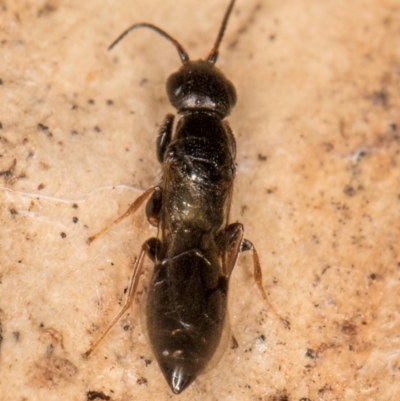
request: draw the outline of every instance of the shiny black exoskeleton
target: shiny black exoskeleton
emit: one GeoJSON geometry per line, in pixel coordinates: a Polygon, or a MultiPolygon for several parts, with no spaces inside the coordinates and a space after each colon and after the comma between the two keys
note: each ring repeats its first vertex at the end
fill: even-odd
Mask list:
{"type": "Polygon", "coordinates": [[[168,78],[166,87],[169,100],[181,116],[173,135],[174,115],[167,115],[159,131],[157,142],[157,156],[162,168],[161,183],[141,195],[124,215],[119,218],[115,223],[135,211],[149,197],[146,210],[149,222],[159,228],[159,236],[148,240],[144,243],[132,277],[127,303],[100,338],[86,354],[92,351],[133,301],[145,254],[151,259],[155,265],[148,291],[146,310],[147,330],[151,346],[162,372],[174,393],[179,394],[205,369],[219,345],[227,315],[227,299],[228,283],[239,252],[253,248],[255,279],[266,301],[266,296],[262,287],[260,267],[257,254],[251,243],[243,238],[243,226],[239,223],[229,224],[229,215],[235,172],[235,160],[236,146],[232,132],[224,118],[229,115],[236,102],[236,91],[232,84],[215,65],[218,55],[218,49],[235,0],[231,0],[214,47],[206,60],[190,61],[186,52],[178,42],[159,28],[147,23],[135,24],[123,33],[110,47],[114,46],[131,30],[143,27],[153,29],[175,45],[183,63],[182,67],[168,78]]]}
{"type": "Polygon", "coordinates": [[[186,64],[167,81],[168,95],[183,116],[178,122],[175,134],[171,139],[170,123],[164,124],[168,128],[160,133],[160,140],[165,150],[159,152],[163,167],[163,175],[160,191],[156,196],[162,199],[158,219],[161,236],[153,246],[155,267],[148,294],[146,315],[149,339],[161,369],[174,392],[179,393],[192,382],[195,377],[203,371],[218,346],[226,316],[227,287],[230,272],[234,266],[226,266],[225,256],[230,239],[230,231],[227,227],[234,175],[235,142],[229,127],[221,119],[228,114],[236,99],[234,88],[211,64],[201,61],[186,64]],[[193,91],[196,87],[202,91],[193,91]]]}
{"type": "Polygon", "coordinates": [[[235,173],[235,140],[227,123],[222,121],[231,111],[236,102],[236,91],[232,84],[214,65],[215,56],[212,61],[184,61],[183,66],[167,80],[167,92],[170,102],[182,116],[172,137],[173,116],[168,115],[159,133],[157,154],[163,169],[162,180],[158,191],[153,194],[157,201],[150,200],[150,205],[159,204],[161,209],[148,212],[152,217],[156,216],[161,235],[158,240],[151,240],[150,253],[155,263],[154,271],[149,287],[146,309],[147,327],[151,346],[163,373],[174,393],[180,393],[204,370],[219,345],[226,317],[228,280],[233,267],[226,264],[227,247],[230,243],[231,227],[227,230],[229,211],[235,173]]]}

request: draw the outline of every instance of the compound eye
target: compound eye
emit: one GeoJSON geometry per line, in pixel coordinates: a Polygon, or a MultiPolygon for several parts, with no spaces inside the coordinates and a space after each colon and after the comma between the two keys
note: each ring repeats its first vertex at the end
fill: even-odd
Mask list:
{"type": "Polygon", "coordinates": [[[178,72],[172,74],[167,80],[166,87],[166,91],[170,101],[173,106],[178,109],[181,104],[182,100],[183,92],[183,80],[181,75],[178,70],[178,72]]]}

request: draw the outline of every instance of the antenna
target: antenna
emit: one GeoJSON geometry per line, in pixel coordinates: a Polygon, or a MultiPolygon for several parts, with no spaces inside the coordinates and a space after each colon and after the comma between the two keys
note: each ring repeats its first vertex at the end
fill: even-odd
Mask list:
{"type": "Polygon", "coordinates": [[[138,23],[133,25],[127,29],[109,46],[108,50],[110,50],[116,45],[129,33],[133,30],[139,28],[148,28],[155,31],[162,36],[171,42],[176,48],[183,64],[189,61],[189,57],[187,53],[179,42],[163,30],[152,24],[146,23],[138,23]]]}
{"type": "MultiPolygon", "coordinates": [[[[148,23],[136,23],[127,29],[109,46],[108,50],[110,50],[116,46],[125,36],[133,30],[140,28],[147,28],[153,30],[171,42],[176,48],[178,52],[180,58],[183,64],[189,61],[189,57],[187,53],[181,44],[175,39],[166,32],[158,27],[152,24],[148,23]]],[[[213,47],[207,58],[207,62],[213,65],[216,63],[219,53],[219,47],[224,35],[229,18],[235,2],[235,0],[231,0],[227,10],[222,21],[220,29],[217,38],[213,47]]]]}
{"type": "Polygon", "coordinates": [[[229,18],[235,2],[235,0],[231,0],[231,1],[225,14],[216,40],[214,46],[211,51],[208,57],[207,58],[207,62],[213,65],[216,63],[219,53],[219,46],[223,38],[229,18]]]}

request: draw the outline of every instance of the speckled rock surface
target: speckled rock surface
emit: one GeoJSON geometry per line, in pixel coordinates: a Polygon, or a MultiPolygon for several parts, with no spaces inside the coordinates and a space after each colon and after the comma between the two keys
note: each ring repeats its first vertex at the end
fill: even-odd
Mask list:
{"type": "MultiPolygon", "coordinates": [[[[268,312],[253,282],[251,254],[241,256],[230,283],[230,324],[240,347],[221,350],[221,360],[178,398],[182,400],[314,400],[396,400],[400,391],[400,11],[399,0],[338,0],[238,1],[222,44],[218,65],[236,85],[239,100],[229,120],[238,141],[237,176],[231,219],[241,221],[260,255],[268,298],[279,313],[290,320],[292,330],[288,330],[268,312]]],[[[154,149],[157,129],[165,114],[172,111],[164,91],[165,78],[181,64],[172,46],[150,31],[135,32],[109,54],[106,47],[131,23],[145,20],[161,26],[181,41],[193,59],[206,55],[213,44],[227,1],[197,2],[192,0],[78,1],[0,0],[1,53],[0,80],[0,318],[2,330],[0,350],[0,400],[167,400],[175,398],[166,384],[153,357],[141,324],[140,302],[144,295],[151,264],[147,264],[136,303],[87,361],[81,356],[119,309],[142,241],[156,233],[145,220],[143,209],[88,246],[86,238],[122,214],[142,190],[157,182],[159,171],[154,149]]]]}

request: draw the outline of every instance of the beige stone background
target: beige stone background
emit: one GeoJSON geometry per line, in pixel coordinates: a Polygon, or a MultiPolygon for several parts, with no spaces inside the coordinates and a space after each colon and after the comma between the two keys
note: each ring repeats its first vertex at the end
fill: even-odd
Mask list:
{"type": "MultiPolygon", "coordinates": [[[[230,305],[231,325],[240,348],[221,350],[219,364],[199,378],[178,399],[199,400],[315,401],[320,400],[399,400],[400,383],[400,0],[238,0],[228,27],[218,65],[236,85],[240,101],[229,120],[237,138],[238,149],[236,186],[231,221],[241,221],[259,252],[264,272],[264,285],[275,308],[292,323],[289,331],[267,311],[253,281],[251,255],[241,257],[231,281],[230,305]]],[[[165,78],[181,65],[173,47],[152,31],[135,31],[110,53],[106,47],[132,22],[147,21],[161,26],[182,42],[194,59],[209,53],[228,1],[162,0],[1,0],[0,5],[0,254],[0,316],[3,340],[0,349],[0,400],[174,400],[156,364],[140,322],[140,304],[152,264],[148,264],[136,303],[87,362],[81,356],[119,309],[142,241],[156,233],[146,221],[143,209],[89,246],[85,239],[121,214],[142,190],[157,182],[159,170],[154,151],[157,128],[166,113],[171,111],[164,90],[165,78]]]]}

